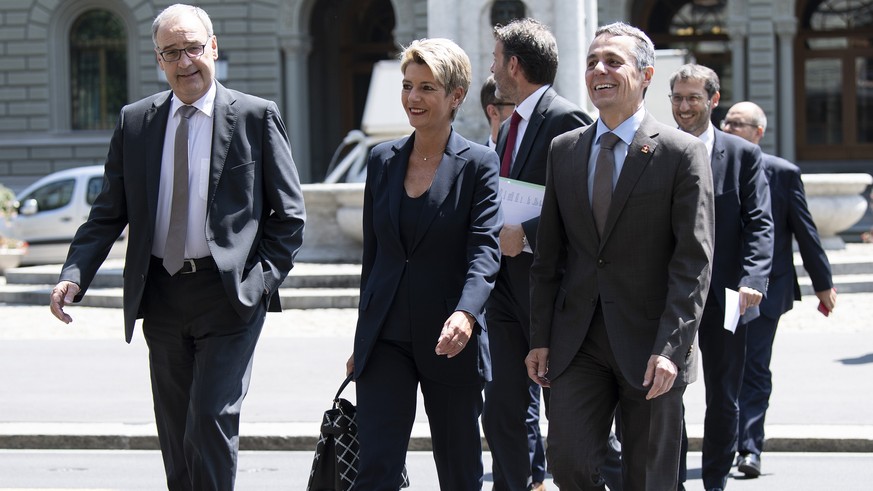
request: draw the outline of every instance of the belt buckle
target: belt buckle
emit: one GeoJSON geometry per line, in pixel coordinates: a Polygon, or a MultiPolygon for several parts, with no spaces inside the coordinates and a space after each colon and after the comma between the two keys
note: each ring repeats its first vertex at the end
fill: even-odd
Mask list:
{"type": "Polygon", "coordinates": [[[187,274],[196,273],[197,269],[196,264],[194,259],[183,259],[183,265],[186,263],[190,264],[190,271],[180,271],[180,274],[187,274]]]}

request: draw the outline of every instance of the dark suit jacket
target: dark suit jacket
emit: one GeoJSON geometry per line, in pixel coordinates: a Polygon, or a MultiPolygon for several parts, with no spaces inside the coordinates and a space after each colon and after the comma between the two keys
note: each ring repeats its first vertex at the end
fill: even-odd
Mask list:
{"type": "Polygon", "coordinates": [[[453,358],[435,355],[434,350],[444,322],[455,311],[465,311],[476,317],[476,331],[485,330],[484,306],[492,288],[499,265],[498,237],[502,222],[497,196],[499,165],[495,152],[452,132],[444,155],[431,185],[412,247],[406,251],[400,238],[399,215],[404,178],[416,135],[374,146],[369,158],[363,210],[363,253],[359,315],[354,345],[355,379],[361,374],[388,314],[404,273],[415,288],[410,294],[413,351],[417,365],[426,378],[452,385],[480,384],[480,377],[491,378],[487,337],[474,335],[461,353],[453,358]]]}
{"type": "MultiPolygon", "coordinates": [[[[710,295],[716,299],[724,312],[725,288],[736,290],[740,287],[749,287],[766,294],[773,250],[773,224],[770,213],[770,193],[764,171],[762,155],[759,147],[737,136],[728,134],[716,129],[711,161],[715,196],[716,230],[710,295]]],[[[749,308],[740,321],[747,322],[759,315],[759,308],[749,308]]]]}
{"type": "MultiPolygon", "coordinates": [[[[553,88],[548,88],[538,102],[532,114],[522,139],[509,178],[540,185],[545,185],[548,151],[553,138],[568,131],[590,124],[593,120],[576,105],[558,95],[553,88]]],[[[503,257],[499,281],[508,281],[515,298],[529,298],[529,271],[533,258],[533,254],[523,253],[513,257],[503,257]]],[[[539,216],[523,222],[522,226],[531,248],[535,250],[539,216]]],[[[509,124],[508,120],[502,124],[498,137],[496,149],[498,156],[502,156],[506,147],[509,124]]]]}
{"type": "Polygon", "coordinates": [[[549,348],[548,378],[558,378],[578,352],[586,336],[600,298],[605,324],[613,354],[626,381],[641,390],[647,362],[652,354],[662,355],[675,362],[680,371],[675,383],[677,387],[692,381],[695,373],[686,369],[693,361],[695,350],[691,350],[709,284],[714,231],[714,210],[711,172],[704,145],[696,138],[662,124],[647,113],[631,144],[616,185],[603,234],[600,241],[589,202],[587,183],[589,157],[597,125],[567,133],[555,138],[549,156],[549,169],[534,262],[531,271],[531,348],[549,348]]]}
{"type": "Polygon", "coordinates": [[[760,306],[761,313],[772,319],[777,319],[793,307],[793,302],[801,298],[794,261],[792,238],[797,241],[803,264],[811,279],[815,291],[829,290],[833,287],[830,264],[820,242],[816,227],[808,209],[800,169],[788,161],[769,154],[763,154],[765,171],[768,179],[771,198],[771,212],[774,225],[774,252],[767,294],[760,306]]]}
{"type": "MultiPolygon", "coordinates": [[[[305,212],[303,198],[286,131],[275,103],[225,88],[217,83],[213,117],[213,136],[207,204],[206,237],[211,254],[217,265],[229,300],[241,317],[248,320],[258,303],[267,301],[270,311],[280,311],[277,289],[293,266],[294,257],[302,243],[305,212]]],[[[126,339],[130,343],[136,318],[141,317],[140,305],[148,275],[155,225],[162,150],[171,101],[171,91],[165,91],[124,107],[111,140],[105,167],[104,187],[92,207],[88,221],[80,227],[72,243],[60,279],[77,283],[81,289],[75,300],[80,301],[112,245],[128,223],[129,232],[124,274],[124,314],[126,339]]]]}

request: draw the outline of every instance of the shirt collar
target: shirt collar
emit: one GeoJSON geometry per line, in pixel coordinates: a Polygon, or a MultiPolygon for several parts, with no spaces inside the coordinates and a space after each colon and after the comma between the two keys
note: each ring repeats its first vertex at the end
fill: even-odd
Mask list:
{"type": "Polygon", "coordinates": [[[548,84],[542,86],[526,98],[521,103],[516,106],[515,110],[525,121],[529,121],[535,108],[543,94],[552,86],[548,84]]]}
{"type": "Polygon", "coordinates": [[[705,131],[699,135],[699,139],[704,143],[708,151],[710,158],[711,158],[713,152],[715,133],[714,126],[710,123],[705,131]]]}
{"type": "Polygon", "coordinates": [[[603,122],[600,118],[598,118],[595,139],[595,143],[599,144],[600,138],[604,133],[611,132],[617,135],[622,142],[629,146],[633,140],[634,136],[641,125],[646,113],[645,107],[643,106],[630,117],[624,121],[614,129],[610,130],[603,122]]]}
{"type": "MultiPolygon", "coordinates": [[[[214,80],[208,91],[199,99],[192,104],[190,104],[209,117],[211,117],[213,112],[216,93],[217,90],[215,81],[214,80]]],[[[180,106],[186,105],[177,98],[174,93],[171,104],[170,113],[174,118],[180,106]]]]}

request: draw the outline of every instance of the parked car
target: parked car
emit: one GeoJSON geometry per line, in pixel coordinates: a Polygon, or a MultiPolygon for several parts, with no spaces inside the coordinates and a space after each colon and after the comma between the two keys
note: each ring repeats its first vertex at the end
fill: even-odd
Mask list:
{"type": "MultiPolygon", "coordinates": [[[[103,182],[103,165],[95,165],[64,170],[45,176],[26,188],[17,195],[17,215],[12,218],[9,227],[9,235],[26,241],[29,245],[27,252],[22,258],[21,265],[64,263],[69,246],[79,226],[87,220],[91,206],[102,188],[103,182]]],[[[110,251],[109,258],[123,258],[126,246],[126,234],[122,235],[110,251]]]]}
{"type": "Polygon", "coordinates": [[[365,182],[367,160],[370,150],[379,143],[396,139],[412,133],[413,129],[409,124],[407,115],[400,101],[400,95],[403,77],[398,60],[382,60],[374,65],[360,129],[349,132],[334,153],[328,167],[324,183],[365,182]]]}

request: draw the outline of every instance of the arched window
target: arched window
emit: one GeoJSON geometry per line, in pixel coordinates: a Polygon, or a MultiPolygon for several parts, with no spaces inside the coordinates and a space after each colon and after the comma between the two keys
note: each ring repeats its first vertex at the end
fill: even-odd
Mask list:
{"type": "Polygon", "coordinates": [[[105,10],[90,10],[81,15],[74,21],[70,34],[70,67],[71,127],[75,130],[105,130],[114,128],[120,109],[127,99],[127,35],[123,22],[115,15],[105,10]]]}
{"type": "Polygon", "coordinates": [[[527,17],[525,5],[521,0],[497,0],[492,4],[490,17],[492,26],[501,25],[505,25],[513,20],[527,17]]]}
{"type": "Polygon", "coordinates": [[[808,159],[849,160],[863,159],[868,160],[873,152],[873,64],[873,0],[808,0],[798,4],[799,30],[797,40],[795,73],[798,81],[796,93],[798,110],[797,126],[798,156],[801,160],[808,159]]]}
{"type": "Polygon", "coordinates": [[[632,23],[642,28],[651,38],[657,49],[684,49],[692,56],[696,63],[709,67],[717,73],[720,79],[722,104],[713,110],[712,121],[720,121],[728,109],[733,98],[731,54],[726,26],[726,8],[727,0],[637,0],[634,10],[635,14],[632,23]]]}

